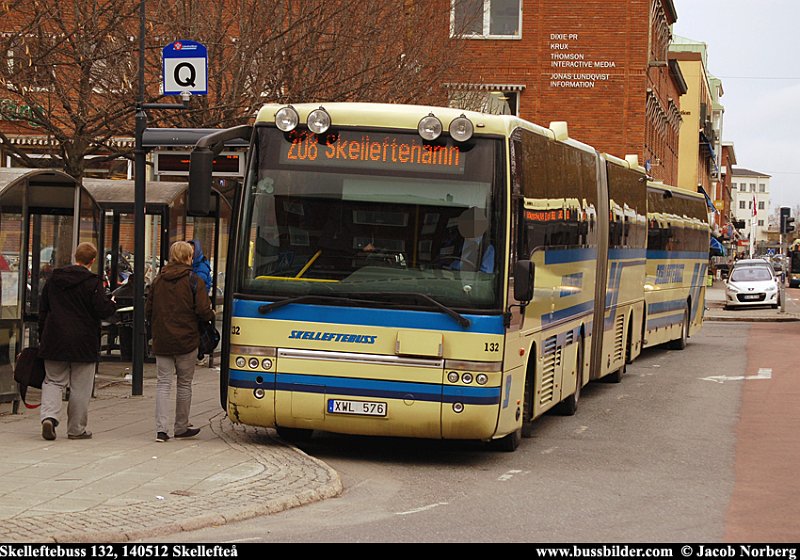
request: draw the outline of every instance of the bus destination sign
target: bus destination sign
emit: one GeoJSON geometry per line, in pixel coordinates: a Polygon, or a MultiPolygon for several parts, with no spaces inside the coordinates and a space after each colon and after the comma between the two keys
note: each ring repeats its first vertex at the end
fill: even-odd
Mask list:
{"type": "Polygon", "coordinates": [[[281,143],[279,163],[286,165],[318,166],[357,169],[390,170],[412,172],[460,175],[464,173],[466,154],[456,146],[424,144],[418,136],[391,133],[339,132],[326,135],[322,141],[315,134],[305,131],[290,132],[290,141],[281,143]]]}

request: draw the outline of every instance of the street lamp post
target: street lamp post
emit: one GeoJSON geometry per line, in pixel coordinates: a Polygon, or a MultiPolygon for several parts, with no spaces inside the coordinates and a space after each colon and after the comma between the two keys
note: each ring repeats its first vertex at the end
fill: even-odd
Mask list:
{"type": "Polygon", "coordinates": [[[146,179],[146,151],[143,144],[143,138],[147,125],[147,109],[186,109],[189,105],[190,95],[182,96],[183,104],[163,103],[145,103],[145,72],[145,0],[140,0],[139,61],[139,92],[135,110],[135,153],[134,212],[134,315],[132,355],[132,395],[139,396],[143,394],[143,369],[146,344],[146,336],[144,310],[144,270],[146,179]]]}

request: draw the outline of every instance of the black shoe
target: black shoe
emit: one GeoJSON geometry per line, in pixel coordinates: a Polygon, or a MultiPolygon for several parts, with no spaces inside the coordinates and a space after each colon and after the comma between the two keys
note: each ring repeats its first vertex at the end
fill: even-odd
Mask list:
{"type": "Polygon", "coordinates": [[[56,440],[56,430],[55,432],[56,423],[54,419],[50,418],[47,418],[42,421],[42,437],[46,440],[56,440]]]}
{"type": "Polygon", "coordinates": [[[185,431],[179,434],[175,434],[174,438],[190,438],[195,436],[199,434],[201,430],[200,428],[194,428],[190,427],[185,431]]]}
{"type": "Polygon", "coordinates": [[[92,433],[88,431],[84,431],[82,434],[74,435],[69,434],[67,439],[78,440],[87,439],[91,439],[92,437],[92,433]]]}
{"type": "Polygon", "coordinates": [[[170,439],[166,432],[158,432],[156,438],[156,442],[165,442],[169,440],[170,439]]]}

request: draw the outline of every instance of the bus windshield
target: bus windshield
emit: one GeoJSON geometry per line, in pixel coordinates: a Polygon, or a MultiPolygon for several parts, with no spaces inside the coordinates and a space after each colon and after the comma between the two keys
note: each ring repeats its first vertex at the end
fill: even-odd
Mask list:
{"type": "Polygon", "coordinates": [[[434,146],[425,145],[416,133],[343,130],[320,137],[306,132],[283,133],[273,127],[258,127],[246,183],[237,286],[237,293],[268,298],[305,298],[332,302],[357,300],[366,304],[434,308],[438,304],[470,310],[498,310],[501,306],[500,274],[503,260],[501,194],[498,158],[503,153],[500,139],[475,139],[465,147],[448,140],[434,146]]]}

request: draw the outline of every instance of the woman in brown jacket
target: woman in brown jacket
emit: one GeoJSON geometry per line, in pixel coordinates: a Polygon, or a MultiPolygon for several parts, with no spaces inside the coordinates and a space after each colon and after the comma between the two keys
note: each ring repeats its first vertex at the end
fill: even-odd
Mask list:
{"type": "Polygon", "coordinates": [[[145,305],[145,315],[151,326],[153,339],[152,348],[156,357],[157,375],[156,414],[157,442],[168,441],[168,410],[171,393],[172,375],[177,373],[177,381],[174,438],[188,438],[197,435],[201,429],[190,427],[189,422],[193,379],[200,336],[198,320],[210,321],[215,317],[205,284],[202,279],[192,272],[192,246],[186,242],[179,241],[171,245],[168,263],[152,282],[145,305]]]}

